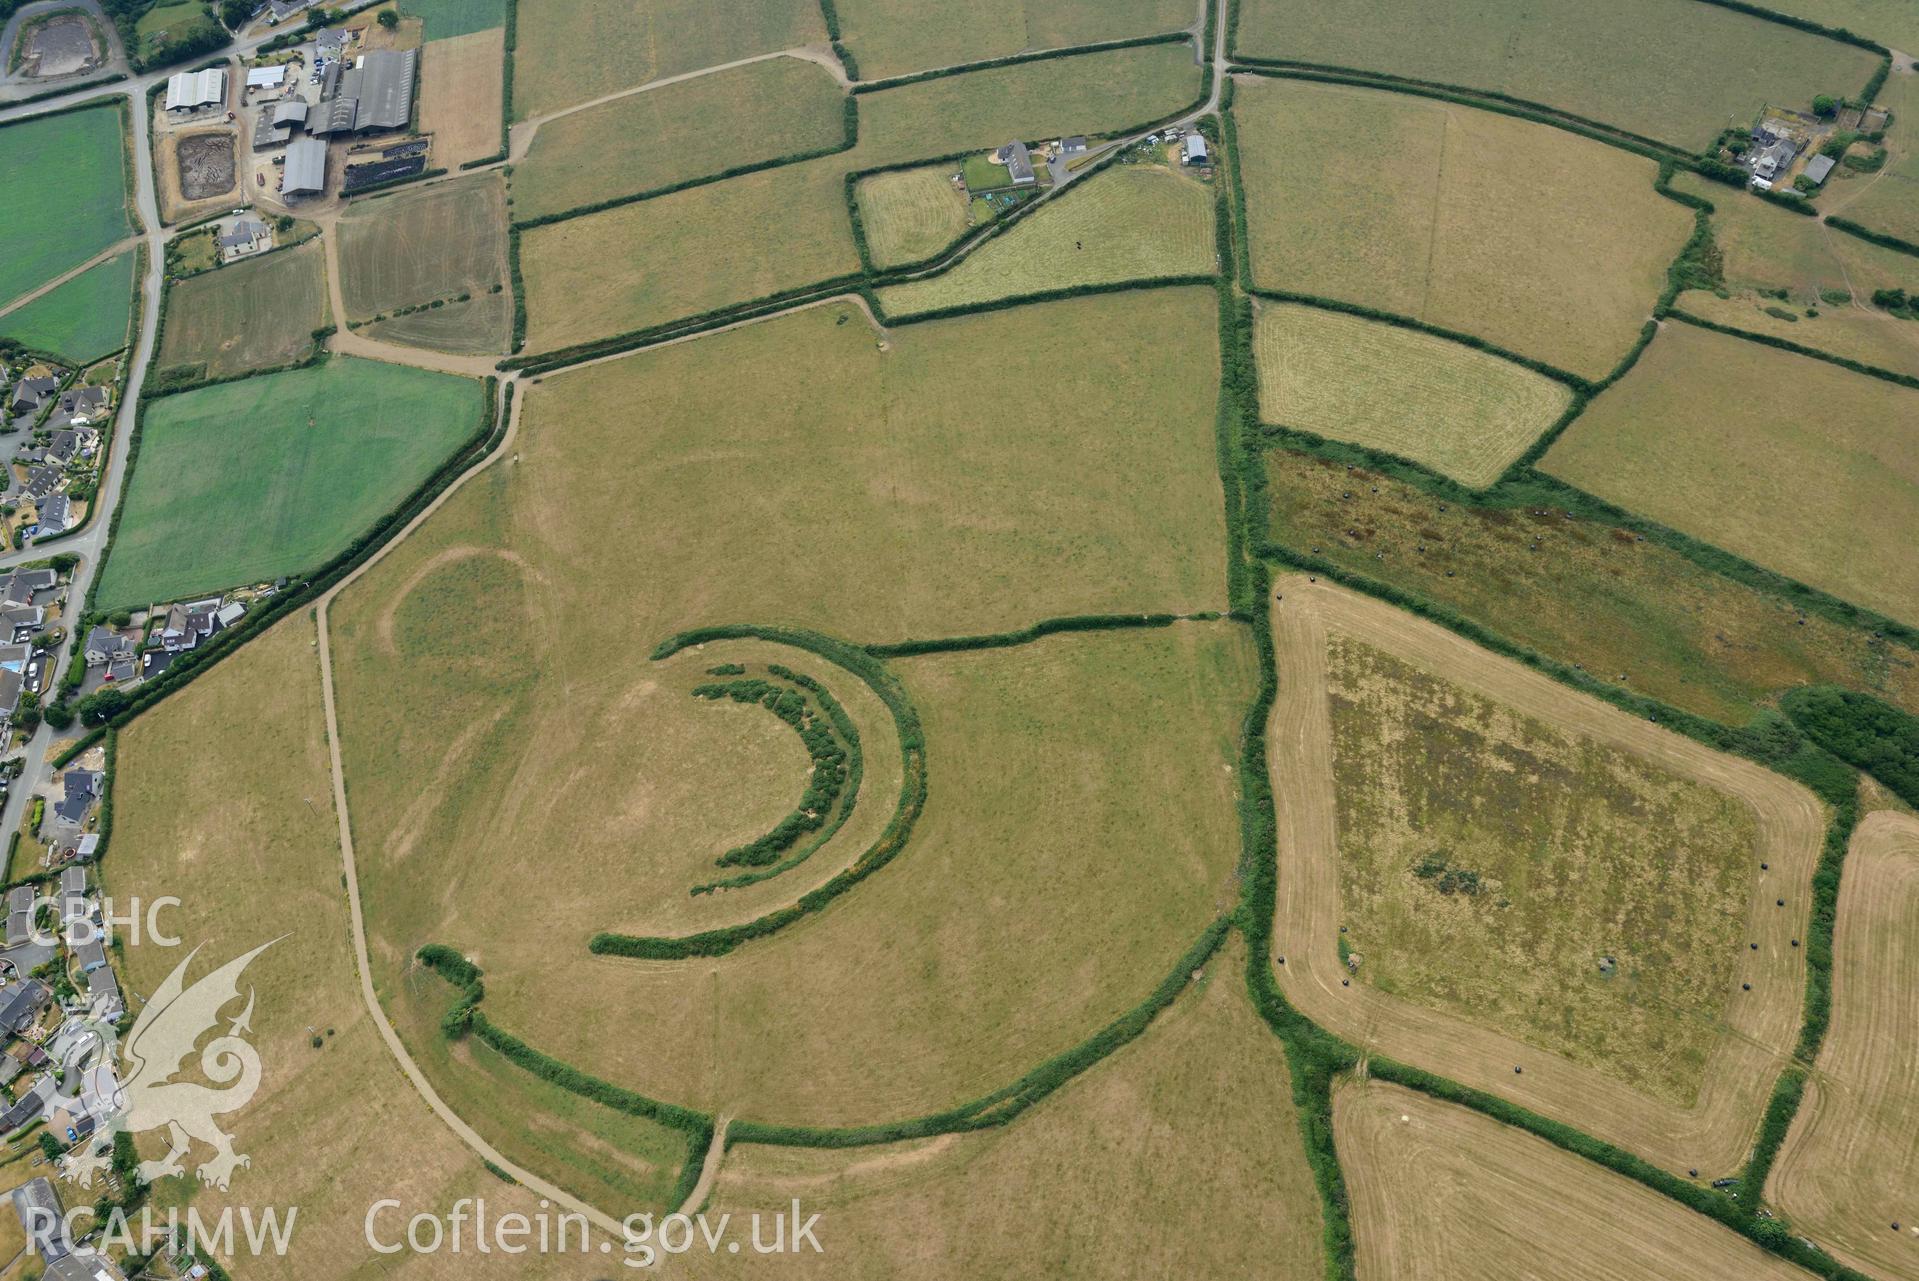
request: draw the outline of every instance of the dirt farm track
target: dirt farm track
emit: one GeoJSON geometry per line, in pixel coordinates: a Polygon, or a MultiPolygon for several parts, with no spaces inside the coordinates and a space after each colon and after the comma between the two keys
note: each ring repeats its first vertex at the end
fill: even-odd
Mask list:
{"type": "Polygon", "coordinates": [[[1821,846],[1825,814],[1813,794],[1789,780],[1643,721],[1391,606],[1298,575],[1280,579],[1272,608],[1279,693],[1268,725],[1270,765],[1277,809],[1279,881],[1273,940],[1281,989],[1305,1014],[1368,1051],[1434,1071],[1578,1127],[1681,1174],[1692,1168],[1707,1178],[1735,1172],[1745,1157],[1769,1092],[1796,1036],[1804,987],[1804,953],[1791,942],[1804,936],[1810,905],[1810,877],[1821,846]],[[1347,972],[1337,951],[1340,904],[1326,664],[1327,632],[1345,634],[1524,714],[1573,731],[1715,788],[1743,802],[1754,813],[1763,858],[1772,866],[1755,885],[1750,936],[1759,949],[1743,971],[1753,990],[1729,993],[1724,1032],[1709,1056],[1702,1089],[1691,1107],[1679,1107],[1645,1096],[1617,1078],[1359,983],[1341,987],[1347,972]]]}

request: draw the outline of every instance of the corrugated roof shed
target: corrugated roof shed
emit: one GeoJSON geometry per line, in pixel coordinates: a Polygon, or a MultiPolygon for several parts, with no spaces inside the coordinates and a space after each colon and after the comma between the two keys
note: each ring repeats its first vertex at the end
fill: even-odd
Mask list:
{"type": "Polygon", "coordinates": [[[292,142],[287,149],[281,190],[283,195],[320,194],[325,188],[326,144],[317,137],[302,137],[292,142]]]}
{"type": "Polygon", "coordinates": [[[166,105],[167,110],[180,110],[191,109],[223,102],[226,96],[226,71],[222,68],[211,68],[197,72],[178,72],[169,78],[166,105]]]}
{"type": "Polygon", "coordinates": [[[1822,154],[1814,157],[1807,165],[1805,171],[1806,177],[1815,183],[1823,183],[1835,165],[1833,158],[1822,154]]]}
{"type": "Polygon", "coordinates": [[[359,104],[353,127],[356,131],[403,128],[410,122],[418,55],[418,50],[379,50],[362,55],[355,69],[342,78],[342,96],[358,96],[359,104]]]}

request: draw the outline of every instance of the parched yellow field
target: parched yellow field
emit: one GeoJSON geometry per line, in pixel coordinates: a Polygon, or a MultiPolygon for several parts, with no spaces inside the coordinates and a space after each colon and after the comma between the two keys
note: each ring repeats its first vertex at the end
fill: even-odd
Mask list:
{"type": "Polygon", "coordinates": [[[921,260],[947,246],[969,226],[967,195],[954,182],[958,166],[949,163],[874,174],[859,181],[856,194],[868,250],[876,265],[884,267],[921,260]]]}
{"type": "Polygon", "coordinates": [[[338,223],[341,286],[349,319],[362,322],[384,314],[388,319],[370,335],[392,341],[421,343],[423,337],[452,352],[479,354],[505,351],[513,307],[507,283],[505,186],[499,173],[410,188],[392,195],[351,204],[338,223]],[[413,329],[430,312],[451,312],[458,324],[438,315],[424,332],[413,329]],[[396,317],[391,314],[402,307],[422,307],[429,310],[396,317]]]}
{"type": "MultiPolygon", "coordinates": [[[[302,614],[254,642],[120,734],[114,789],[114,847],[106,867],[106,891],[117,899],[179,898],[160,918],[183,947],[126,939],[123,987],[149,994],[193,946],[202,946],[190,978],[281,935],[246,971],[242,984],[257,993],[249,1037],[263,1064],[263,1084],[249,1106],[223,1119],[252,1165],[236,1172],[229,1193],[196,1186],[191,1175],[156,1187],[159,1206],[190,1200],[204,1220],[224,1206],[299,1206],[290,1253],[230,1258],[232,1270],[256,1277],[301,1278],[369,1273],[408,1278],[569,1276],[566,1259],[374,1254],[363,1236],[368,1209],[379,1197],[397,1197],[412,1209],[445,1213],[458,1198],[482,1195],[500,1211],[533,1212],[537,1198],[494,1177],[436,1118],[395,1066],[362,1003],[350,946],[312,626],[302,614]]],[[[157,1156],[163,1135],[144,1136],[143,1151],[157,1156]]]]}
{"type": "MultiPolygon", "coordinates": [[[[489,1014],[533,1043],[620,1083],[681,1101],[723,1098],[743,1114],[850,1122],[943,1106],[1003,1083],[1136,1002],[1207,922],[1232,905],[1231,753],[1250,688],[1247,640],[1237,626],[1198,624],[897,664],[926,721],[932,793],[909,850],[812,921],[711,965],[653,966],[588,956],[590,935],[729,923],[816,885],[814,863],[747,892],[663,906],[721,851],[793,804],[790,746],[768,768],[740,766],[763,724],[693,700],[647,652],[682,627],[736,621],[803,626],[862,641],[992,632],[1066,614],[1218,608],[1224,603],[1222,503],[1212,433],[1218,349],[1213,291],[1201,288],[1073,300],[916,326],[880,347],[854,305],[830,306],[543,379],[528,391],[515,453],[466,488],[340,599],[332,614],[342,733],[376,959],[391,974],[427,940],[468,948],[487,972],[489,1014]],[[1059,397],[1045,425],[993,411],[995,386],[1045,386],[1059,397]],[[592,1036],[591,1002],[660,1023],[619,1039],[592,1036]],[[1045,911],[1061,952],[1041,963],[1029,911],[1045,911]],[[1062,924],[1072,902],[1084,904],[1092,941],[1062,924]],[[806,1063],[783,1069],[758,1048],[777,1041],[806,1063]],[[936,1045],[952,1036],[954,1048],[898,1057],[882,1044],[936,1045]],[[752,1032],[778,1009],[795,1021],[777,1037],[752,1032]],[[876,926],[927,911],[925,930],[876,926]],[[1128,733],[1147,708],[1163,734],[1128,733]]],[[[866,738],[870,775],[853,823],[885,823],[899,789],[897,741],[881,728],[866,738]]],[[[819,676],[858,718],[864,695],[829,667],[819,676]]],[[[848,852],[832,846],[813,857],[825,871],[848,852]]],[[[711,645],[691,665],[731,659],[711,645]]]]}
{"type": "Polygon", "coordinates": [[[959,9],[930,0],[842,0],[836,5],[844,41],[855,56],[862,78],[877,79],[931,68],[1002,57],[1026,51],[1066,47],[1168,32],[1192,26],[1199,13],[1188,0],[996,0],[959,9]]]}
{"type": "Polygon", "coordinates": [[[1426,333],[1304,305],[1260,304],[1254,333],[1262,421],[1403,455],[1475,488],[1493,484],[1509,464],[1562,415],[1571,400],[1571,388],[1505,359],[1426,333]]]}
{"type": "Polygon", "coordinates": [[[1681,323],[1668,323],[1627,377],[1600,396],[1540,462],[1543,469],[1602,497],[1825,591],[1900,619],[1919,620],[1919,560],[1911,555],[1911,532],[1919,523],[1919,392],[1814,360],[1681,323]],[[1791,389],[1787,396],[1752,395],[1761,386],[1791,389]]]}
{"type": "Polygon", "coordinates": [[[1279,581],[1272,610],[1279,692],[1268,726],[1280,856],[1274,975],[1300,1012],[1359,1046],[1510,1099],[1673,1169],[1725,1175],[1743,1162],[1766,1099],[1798,1029],[1805,971],[1803,939],[1825,814],[1804,787],[1616,709],[1382,602],[1297,575],[1279,581]],[[1389,716],[1374,696],[1375,676],[1342,666],[1359,645],[1417,673],[1430,701],[1389,716]],[[1471,754],[1447,738],[1453,718],[1491,741],[1471,754]],[[1579,848],[1607,853],[1557,866],[1579,848]]]}
{"type": "Polygon", "coordinates": [[[1357,69],[1506,94],[1650,137],[1691,152],[1706,145],[1731,120],[1747,123],[1767,104],[1807,110],[1814,95],[1855,96],[1875,70],[1877,57],[1866,50],[1713,5],[1680,0],[1613,0],[1601,6],[1578,0],[1496,0],[1463,8],[1411,0],[1362,0],[1358,5],[1324,1],[1246,0],[1237,29],[1236,51],[1245,55],[1357,69]]]}
{"type": "Polygon", "coordinates": [[[628,332],[857,271],[859,266],[844,196],[844,158],[836,156],[763,171],[531,229],[521,234],[521,266],[528,317],[527,348],[537,352],[628,332]]]}
{"type": "Polygon", "coordinates": [[[808,1212],[819,1211],[822,1252],[749,1261],[689,1256],[689,1276],[759,1275],[844,1278],[945,1277],[1262,1277],[1282,1281],[1317,1281],[1322,1276],[1319,1203],[1305,1161],[1282,1046],[1251,1008],[1243,985],[1244,946],[1235,934],[1188,989],[1141,1036],[1005,1127],[874,1148],[831,1151],[740,1145],[727,1151],[708,1211],[743,1222],[799,1199],[808,1212]]]}
{"type": "Polygon", "coordinates": [[[728,4],[722,20],[706,0],[656,0],[641,7],[623,0],[531,0],[517,9],[512,108],[516,121],[546,115],[656,80],[790,48],[824,43],[827,35],[817,0],[739,0],[728,4]]]}
{"type": "Polygon", "coordinates": [[[1812,309],[1817,315],[1807,315],[1805,309],[1745,291],[1723,298],[1712,292],[1693,290],[1681,294],[1675,302],[1676,309],[1714,323],[1786,340],[1806,347],[1855,360],[1882,369],[1919,377],[1919,326],[1879,309],[1845,303],[1822,303],[1812,309]],[[1789,321],[1771,313],[1768,308],[1790,311],[1799,318],[1789,321]]]}
{"type": "Polygon", "coordinates": [[[1919,13],[1902,0],[1775,0],[1769,7],[1775,11],[1809,19],[1833,27],[1852,31],[1897,49],[1909,51],[1919,49],[1919,13]]]}
{"type": "Polygon", "coordinates": [[[1834,945],[1833,1018],[1803,1105],[1772,1170],[1766,1196],[1802,1230],[1852,1266],[1886,1278],[1919,1278],[1919,1110],[1919,1084],[1910,1068],[1919,1054],[1919,822],[1908,814],[1880,810],[1865,817],[1854,832],[1841,886],[1834,945]]]}
{"type": "Polygon", "coordinates": [[[419,131],[432,135],[432,162],[435,167],[456,170],[463,165],[497,155],[502,151],[502,116],[504,29],[497,27],[428,42],[422,47],[419,131]]]}
{"type": "Polygon", "coordinates": [[[1591,378],[1603,377],[1635,342],[1664,284],[1666,269],[1691,233],[1690,211],[1651,189],[1657,170],[1651,161],[1550,127],[1428,99],[1335,85],[1241,76],[1235,101],[1254,279],[1259,286],[1357,303],[1477,336],[1513,351],[1591,378]]]}
{"type": "Polygon", "coordinates": [[[1334,1096],[1334,1132],[1351,1202],[1359,1281],[1535,1281],[1539,1278],[1580,1278],[1585,1281],[1801,1281],[1807,1275],[1709,1219],[1629,1179],[1481,1114],[1387,1083],[1355,1080],[1340,1085],[1334,1096]]]}
{"type": "Polygon", "coordinates": [[[1015,138],[1029,141],[1118,131],[1175,114],[1199,98],[1202,75],[1189,42],[1134,47],[1013,65],[929,80],[859,95],[861,141],[853,168],[866,168],[995,147],[1015,138]]]}
{"type": "Polygon", "coordinates": [[[1093,177],[974,250],[949,271],[878,291],[881,307],[888,316],[901,316],[1070,287],[1165,277],[1212,274],[1216,269],[1214,200],[1210,186],[1159,165],[1125,165],[1093,177]]]}
{"type": "Polygon", "coordinates": [[[206,377],[218,378],[296,362],[313,350],[313,331],[328,323],[324,252],[320,243],[314,241],[195,275],[170,285],[165,328],[156,361],[156,370],[203,365],[206,377]]]}
{"type": "Polygon", "coordinates": [[[1687,171],[1678,171],[1671,182],[1676,189],[1706,198],[1715,207],[1710,220],[1727,282],[1732,287],[1788,289],[1794,305],[1825,305],[1820,295],[1826,290],[1852,294],[1856,302],[1867,305],[1876,289],[1910,287],[1919,276],[1919,259],[1826,227],[1817,220],[1776,208],[1754,195],[1708,181],[1687,171]]]}
{"type": "Polygon", "coordinates": [[[540,124],[525,158],[514,165],[512,177],[513,216],[518,220],[532,219],[717,173],[731,168],[843,145],[843,93],[829,72],[814,62],[793,58],[776,58],[622,97],[540,124]]]}

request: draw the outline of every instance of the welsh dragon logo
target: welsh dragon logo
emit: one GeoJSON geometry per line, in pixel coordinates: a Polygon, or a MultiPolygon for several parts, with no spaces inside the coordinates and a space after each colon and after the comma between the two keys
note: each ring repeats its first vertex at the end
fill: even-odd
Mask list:
{"type": "Polygon", "coordinates": [[[221,1088],[173,1079],[185,1069],[203,1035],[219,1025],[223,1009],[241,996],[239,980],[246,967],[276,939],[236,958],[188,986],[184,975],[200,948],[196,946],[163,981],[144,1006],[122,1046],[112,1025],[94,1020],[89,1030],[93,1040],[82,1049],[83,1064],[70,1057],[48,1111],[64,1106],[71,1116],[94,1115],[95,1134],[63,1159],[62,1176],[85,1187],[111,1165],[111,1139],[119,1132],[140,1134],[166,1129],[170,1146],[164,1157],[140,1163],[137,1176],[149,1182],[186,1173],[183,1161],[196,1141],[214,1149],[212,1157],[196,1168],[199,1180],[225,1191],[236,1169],[251,1164],[215,1118],[242,1109],[253,1097],[261,1081],[260,1055],[241,1035],[249,1031],[255,996],[249,987],[245,1006],[224,1032],[199,1048],[199,1071],[221,1088]]]}

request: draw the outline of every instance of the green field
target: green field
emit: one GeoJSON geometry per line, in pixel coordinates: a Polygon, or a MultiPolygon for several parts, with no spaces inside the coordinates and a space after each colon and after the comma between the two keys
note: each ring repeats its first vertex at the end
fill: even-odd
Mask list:
{"type": "Polygon", "coordinates": [[[197,40],[200,30],[208,28],[220,30],[218,23],[208,15],[203,5],[192,0],[167,0],[147,10],[135,23],[137,42],[137,57],[153,65],[160,65],[167,60],[168,50],[191,38],[197,40]]]}
{"type": "Polygon", "coordinates": [[[1571,401],[1570,388],[1514,363],[1424,332],[1307,306],[1265,305],[1258,311],[1255,342],[1262,421],[1406,456],[1472,487],[1490,486],[1519,454],[1560,417],[1571,401]]]}
{"type": "Polygon", "coordinates": [[[1366,89],[1245,76],[1235,97],[1253,274],[1258,286],[1361,304],[1469,334],[1591,379],[1605,375],[1636,341],[1694,221],[1686,208],[1654,192],[1654,162],[1547,126],[1436,101],[1366,89]]]}
{"type": "Polygon", "coordinates": [[[1243,0],[1235,49],[1241,55],[1356,69],[1500,93],[1551,107],[1692,151],[1707,145],[1729,121],[1748,122],[1767,104],[1807,110],[1815,94],[1857,95],[1876,67],[1877,57],[1865,50],[1695,0],[1617,0],[1601,6],[1578,0],[1497,0],[1463,9],[1415,0],[1366,0],[1358,6],[1323,1],[1243,0]]]}
{"type": "Polygon", "coordinates": [[[1653,1097],[1689,1105],[1718,1038],[1758,867],[1755,817],[1739,800],[1622,750],[1518,713],[1374,647],[1336,635],[1327,656],[1343,943],[1361,957],[1360,976],[1379,990],[1473,1021],[1626,1080],[1653,1097]]]}
{"type": "Polygon", "coordinates": [[[1197,13],[1185,0],[1003,0],[957,9],[934,0],[839,0],[836,6],[844,41],[857,61],[860,77],[871,80],[932,68],[996,58],[1033,50],[1052,49],[1168,32],[1192,26],[1197,13]]]}
{"type": "Polygon", "coordinates": [[[526,220],[678,183],[732,168],[840,146],[845,136],[842,92],[825,68],[800,59],[778,58],[628,96],[541,124],[526,158],[514,166],[512,182],[513,218],[526,220]]]}
{"type": "Polygon", "coordinates": [[[303,360],[313,349],[313,331],[329,323],[324,249],[316,240],[196,275],[170,284],[164,333],[155,367],[161,374],[184,367],[201,367],[196,378],[221,378],[303,360]]]}
{"type": "Polygon", "coordinates": [[[1175,114],[1199,97],[1201,77],[1190,43],[1144,46],[985,70],[859,95],[860,143],[852,168],[866,168],[996,147],[1012,139],[1035,141],[1076,134],[1091,135],[1119,131],[1175,114]]]}
{"type": "Polygon", "coordinates": [[[511,106],[515,120],[543,116],[653,81],[776,51],[825,42],[827,32],[816,0],[739,0],[728,5],[721,21],[707,0],[657,0],[642,7],[625,0],[547,0],[517,10],[511,106]]]}
{"type": "Polygon", "coordinates": [[[318,367],[270,374],[157,399],[145,407],[137,459],[96,595],[102,608],[134,606],[257,581],[316,567],[388,511],[480,426],[484,408],[479,383],[438,373],[337,357],[318,367]]]}
{"type": "MultiPolygon", "coordinates": [[[[451,312],[460,323],[424,331],[446,350],[466,354],[503,353],[511,332],[512,304],[507,282],[505,183],[497,173],[409,189],[387,197],[351,203],[338,224],[342,292],[350,320],[365,321],[409,307],[451,312]]],[[[383,329],[392,341],[417,342],[419,336],[403,326],[383,329]]]]}
{"type": "MultiPolygon", "coordinates": [[[[1840,214],[1873,229],[1919,245],[1919,71],[1904,69],[1889,77],[1877,103],[1892,112],[1892,123],[1887,132],[1885,144],[1889,154],[1883,169],[1875,174],[1852,174],[1842,165],[1835,170],[1819,203],[1822,209],[1840,214]]],[[[1919,26],[1919,12],[1913,13],[1915,24],[1919,26]]]]}
{"type": "Polygon", "coordinates": [[[423,20],[425,38],[430,42],[503,26],[510,0],[400,0],[399,11],[406,17],[416,17],[423,20]]]}
{"type": "Polygon", "coordinates": [[[122,108],[112,105],[66,113],[0,128],[0,172],[11,176],[0,184],[0,304],[9,301],[78,266],[128,235],[131,227],[126,207],[126,174],[122,108]],[[24,175],[55,175],[59,181],[29,181],[24,175]]]}
{"type": "Polygon", "coordinates": [[[1125,165],[1089,179],[978,248],[945,273],[880,290],[880,303],[888,315],[907,315],[1063,288],[1169,276],[1208,275],[1216,271],[1213,194],[1209,186],[1163,166],[1125,165]]]}
{"type": "Polygon", "coordinates": [[[842,157],[830,157],[759,172],[527,230],[521,236],[521,266],[528,317],[527,349],[537,352],[627,332],[856,271],[859,267],[845,201],[842,157]]]}
{"type": "Polygon", "coordinates": [[[1836,682],[1873,693],[1919,712],[1919,654],[1797,609],[1776,595],[1746,587],[1672,550],[1591,519],[1571,519],[1557,509],[1475,507],[1448,500],[1393,478],[1283,448],[1267,455],[1270,536],[1298,553],[1318,555],[1348,571],[1435,602],[1494,635],[1607,679],[1625,677],[1621,687],[1730,724],[1745,724],[1789,687],[1836,682]]]}
{"type": "Polygon", "coordinates": [[[967,194],[953,182],[955,170],[951,162],[912,169],[887,171],[861,179],[855,191],[868,250],[876,265],[883,267],[921,260],[951,244],[969,225],[967,194]]]}
{"type": "Polygon", "coordinates": [[[0,317],[0,336],[14,339],[30,349],[61,356],[69,362],[82,365],[127,345],[135,283],[136,252],[128,251],[100,263],[31,302],[0,317]]]}
{"type": "Polygon", "coordinates": [[[1599,496],[1825,591],[1907,622],[1919,622],[1919,560],[1911,556],[1911,532],[1919,521],[1919,393],[1817,361],[1676,322],[1667,325],[1627,377],[1600,396],[1542,460],[1544,470],[1599,496]],[[1758,387],[1785,389],[1781,395],[1753,395],[1758,387]]]}

